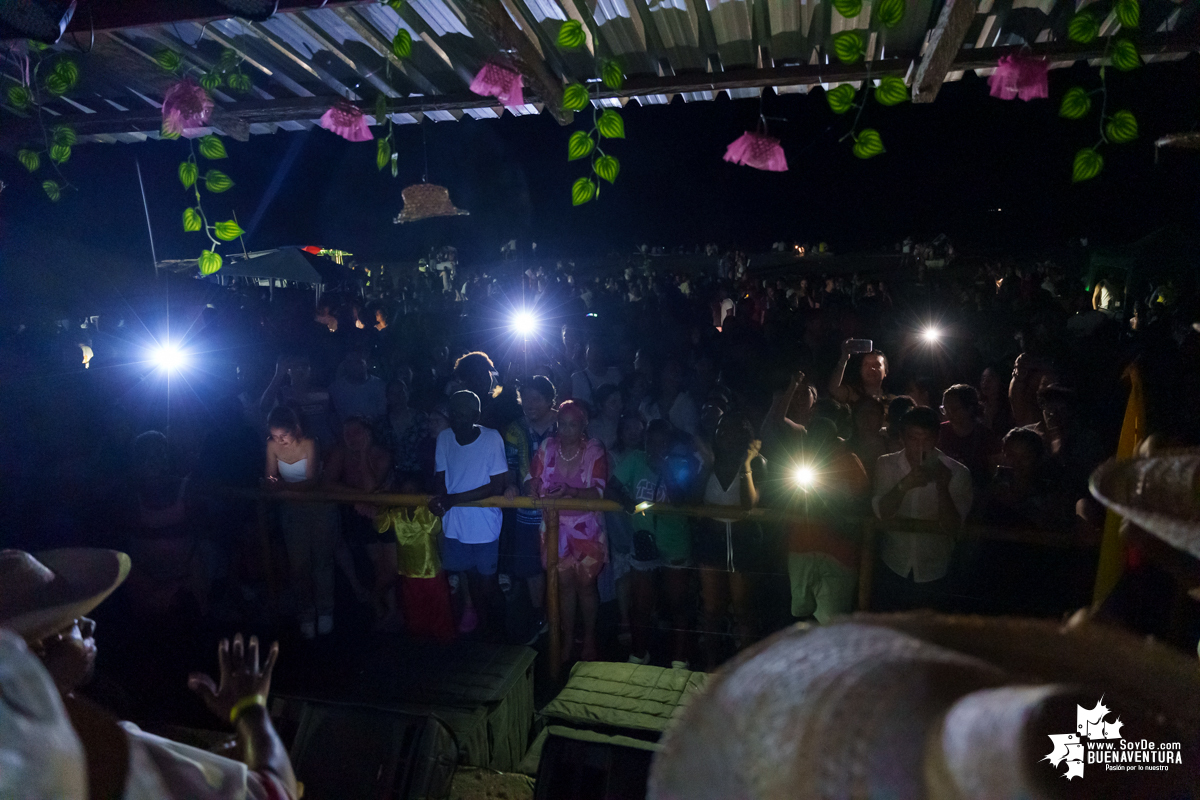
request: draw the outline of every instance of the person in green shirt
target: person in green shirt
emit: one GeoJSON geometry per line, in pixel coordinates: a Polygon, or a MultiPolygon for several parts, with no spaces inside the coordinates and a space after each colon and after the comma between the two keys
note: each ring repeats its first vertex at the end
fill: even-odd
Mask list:
{"type": "Polygon", "coordinates": [[[611,477],[610,488],[615,484],[616,495],[632,514],[633,552],[630,561],[631,573],[632,663],[646,664],[650,661],[649,640],[658,601],[661,595],[674,632],[671,657],[673,666],[686,667],[687,630],[688,626],[686,598],[691,551],[691,531],[687,517],[632,512],[635,505],[642,502],[665,503],[682,500],[689,484],[688,474],[698,472],[687,467],[691,454],[690,437],[675,431],[666,420],[655,420],[648,425],[646,451],[634,451],[625,456],[611,477]],[[680,469],[671,469],[676,462],[680,469]]]}

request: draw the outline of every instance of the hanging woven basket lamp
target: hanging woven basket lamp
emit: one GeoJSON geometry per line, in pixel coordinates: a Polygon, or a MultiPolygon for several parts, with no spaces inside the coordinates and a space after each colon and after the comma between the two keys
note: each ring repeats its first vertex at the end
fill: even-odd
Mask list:
{"type": "Polygon", "coordinates": [[[419,183],[402,189],[403,210],[393,221],[397,224],[408,223],[430,218],[469,215],[469,211],[457,208],[451,202],[447,188],[435,184],[419,183]]]}

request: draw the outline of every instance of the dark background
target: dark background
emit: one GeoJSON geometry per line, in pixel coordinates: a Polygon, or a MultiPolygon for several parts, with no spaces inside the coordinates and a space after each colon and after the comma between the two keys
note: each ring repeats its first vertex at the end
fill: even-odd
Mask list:
{"type": "MultiPolygon", "coordinates": [[[[1061,96],[1071,85],[1099,86],[1098,70],[1082,65],[1050,72],[1051,99],[1028,102],[991,99],[985,79],[972,75],[945,85],[934,105],[882,107],[870,101],[861,124],[880,130],[888,153],[860,162],[838,138],[849,129],[854,115],[834,116],[819,89],[806,96],[766,94],[762,106],[787,152],[790,171],[776,174],[728,164],[720,159],[730,141],[757,124],[758,100],[704,102],[624,109],[627,137],[607,148],[623,165],[617,183],[584,208],[570,206],[570,186],[586,167],[566,160],[566,138],[583,123],[563,129],[547,115],[396,126],[401,171],[398,180],[375,169],[373,143],[351,144],[324,130],[254,136],[248,144],[225,139],[230,158],[217,164],[237,182],[228,193],[204,198],[211,217],[224,220],[236,209],[251,249],[313,244],[352,251],[360,259],[416,259],[440,244],[456,244],[467,267],[497,258],[499,245],[512,238],[537,242],[539,255],[577,257],[627,251],[640,244],[691,247],[706,241],[758,251],[778,240],[825,241],[841,252],[888,246],[909,234],[920,240],[945,232],[962,248],[1013,254],[1059,246],[1081,235],[1101,244],[1124,244],[1169,223],[1192,224],[1197,217],[1200,152],[1168,149],[1155,162],[1155,138],[1192,129],[1200,122],[1200,57],[1145,68],[1124,74],[1109,69],[1109,109],[1130,108],[1139,120],[1141,136],[1134,144],[1102,147],[1107,166],[1097,180],[1071,185],[1073,152],[1098,140],[1098,101],[1087,121],[1069,121],[1056,116],[1061,96]],[[448,186],[454,203],[471,216],[393,226],[402,187],[422,179],[424,137],[427,143],[429,180],[448,186]]],[[[0,290],[21,302],[44,303],[97,288],[142,285],[154,273],[134,161],[141,161],[159,258],[195,258],[206,243],[201,233],[183,233],[180,218],[188,199],[175,174],[187,142],[151,141],[140,145],[81,145],[63,170],[78,188],[53,205],[11,156],[0,162],[0,175],[9,185],[0,197],[0,290]]]]}

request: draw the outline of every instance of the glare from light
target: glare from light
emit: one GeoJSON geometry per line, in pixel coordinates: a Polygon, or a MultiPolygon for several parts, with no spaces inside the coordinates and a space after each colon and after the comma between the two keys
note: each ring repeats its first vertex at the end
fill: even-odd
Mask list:
{"type": "Polygon", "coordinates": [[[942,331],[938,328],[934,326],[929,326],[923,331],[921,335],[924,341],[931,344],[936,343],[942,338],[942,331]]]}
{"type": "Polygon", "coordinates": [[[793,478],[796,484],[801,488],[806,490],[812,487],[816,481],[816,474],[812,467],[808,466],[800,466],[795,468],[793,474],[793,478]]]}
{"type": "Polygon", "coordinates": [[[152,360],[158,367],[166,371],[177,371],[187,366],[188,356],[176,346],[168,343],[160,346],[153,351],[152,360]]]}
{"type": "Polygon", "coordinates": [[[532,313],[525,310],[514,312],[511,322],[512,329],[518,334],[526,338],[532,336],[536,333],[538,326],[538,318],[532,313]]]}

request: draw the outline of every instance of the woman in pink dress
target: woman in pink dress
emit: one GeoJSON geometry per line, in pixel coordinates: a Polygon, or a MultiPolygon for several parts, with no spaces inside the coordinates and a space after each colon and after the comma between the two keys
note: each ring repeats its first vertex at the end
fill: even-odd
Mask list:
{"type": "MultiPolygon", "coordinates": [[[[595,628],[598,605],[596,579],[607,559],[607,546],[602,512],[559,511],[558,575],[562,626],[568,647],[564,647],[564,661],[569,659],[574,634],[577,602],[581,609],[584,632],[580,660],[596,660],[595,628]]],[[[585,438],[588,416],[584,406],[576,401],[566,401],[558,409],[558,434],[546,439],[536,453],[530,467],[528,494],[540,497],[559,499],[601,499],[608,479],[608,464],[603,444],[599,440],[585,438]]],[[[543,524],[542,559],[546,564],[546,544],[543,524]]]]}

